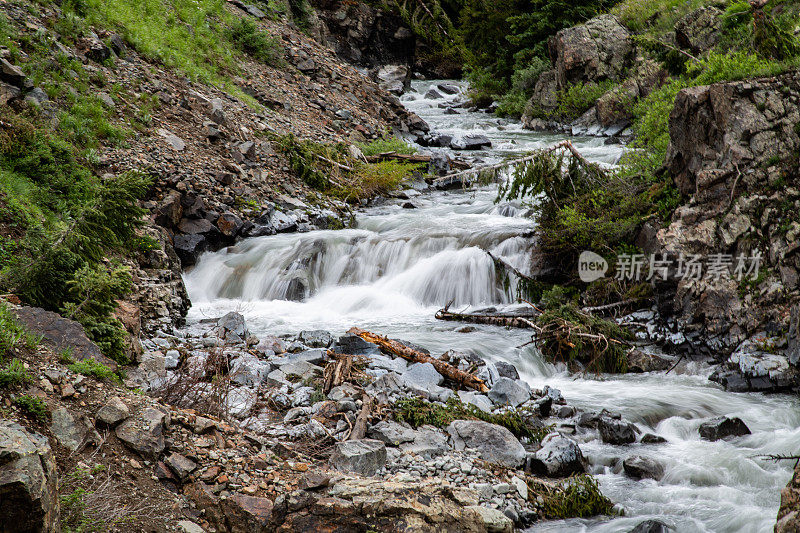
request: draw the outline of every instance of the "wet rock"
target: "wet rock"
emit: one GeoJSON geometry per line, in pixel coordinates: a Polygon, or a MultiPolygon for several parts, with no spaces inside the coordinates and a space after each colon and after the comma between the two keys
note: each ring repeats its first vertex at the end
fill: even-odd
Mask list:
{"type": "Polygon", "coordinates": [[[427,99],[435,100],[444,98],[442,94],[441,94],[437,91],[432,88],[428,90],[424,96],[427,99]]]}
{"type": "Polygon", "coordinates": [[[644,444],[659,444],[668,442],[667,439],[660,436],[648,433],[643,435],[640,442],[644,444]]]}
{"type": "Polygon", "coordinates": [[[579,446],[575,441],[557,433],[551,433],[542,440],[542,448],[529,458],[529,469],[536,475],[551,477],[565,477],[586,471],[586,462],[579,446]]]}
{"type": "Polygon", "coordinates": [[[510,468],[517,468],[524,463],[526,455],[524,447],[509,430],[501,426],[481,421],[456,420],[447,427],[447,431],[450,435],[457,450],[474,449],[479,451],[483,459],[491,463],[497,463],[510,468]]]}
{"type": "Polygon", "coordinates": [[[411,72],[409,68],[403,65],[386,65],[376,70],[373,75],[380,88],[396,95],[401,95],[410,87],[411,77],[411,72]]]}
{"type": "Polygon", "coordinates": [[[336,443],[329,461],[330,465],[339,471],[367,476],[373,476],[386,462],[386,451],[385,444],[377,440],[364,439],[336,443]]]}
{"type": "Polygon", "coordinates": [[[664,471],[664,466],[652,458],[640,456],[633,456],[623,460],[623,467],[626,475],[634,479],[642,479],[647,478],[659,481],[663,477],[664,471]]]}
{"type": "Polygon", "coordinates": [[[487,148],[491,148],[492,144],[488,137],[481,135],[468,135],[451,141],[450,148],[454,150],[465,151],[469,151],[480,150],[485,147],[487,148]]]}
{"type": "Polygon", "coordinates": [[[446,83],[441,83],[436,86],[443,93],[449,95],[454,95],[459,93],[460,89],[457,85],[446,83]]]}
{"type": "Polygon", "coordinates": [[[6,420],[0,420],[0,513],[3,531],[11,533],[41,531],[58,531],[60,527],[60,515],[59,496],[57,490],[58,478],[55,458],[47,439],[38,433],[32,433],[16,423],[6,420]]]}
{"type": "Polygon", "coordinates": [[[717,417],[700,425],[699,430],[700,435],[704,440],[715,441],[731,437],[747,435],[752,433],[742,420],[738,418],[728,418],[729,417],[717,417]]]}
{"type": "Polygon", "coordinates": [[[197,469],[198,465],[193,461],[180,454],[173,452],[164,460],[165,464],[170,468],[181,482],[184,482],[189,476],[193,472],[197,469]]]}
{"type": "Polygon", "coordinates": [[[243,226],[243,222],[240,217],[233,213],[228,212],[221,214],[216,223],[218,229],[225,237],[232,238],[236,236],[243,226]]]}
{"type": "Polygon", "coordinates": [[[117,427],[115,432],[117,436],[126,446],[148,458],[155,459],[165,448],[163,430],[167,422],[167,415],[163,412],[154,408],[145,408],[140,415],[130,418],[117,427]]]}
{"type": "Polygon", "coordinates": [[[355,335],[344,335],[339,338],[333,348],[334,352],[355,355],[380,355],[381,351],[378,345],[366,341],[355,335]]]}
{"type": "Polygon", "coordinates": [[[633,349],[627,354],[628,366],[628,371],[634,373],[641,373],[668,370],[673,364],[667,359],[654,354],[650,354],[638,349],[633,349]]]}
{"type": "Polygon", "coordinates": [[[179,234],[174,237],[173,242],[174,249],[184,267],[192,266],[197,262],[197,258],[204,252],[210,250],[211,246],[205,236],[198,234],[179,234]]]}
{"type": "Polygon", "coordinates": [[[668,533],[669,531],[673,531],[673,529],[664,523],[658,520],[651,520],[653,519],[641,522],[628,533],[668,533]]]}
{"type": "Polygon", "coordinates": [[[636,439],[636,430],[634,425],[629,423],[606,416],[601,416],[597,422],[597,427],[603,442],[608,444],[619,445],[633,443],[636,439]]]}
{"type": "Polygon", "coordinates": [[[516,381],[507,377],[501,377],[493,384],[491,389],[488,394],[489,399],[496,405],[503,406],[508,405],[516,407],[529,400],[531,396],[531,392],[526,383],[518,380],[516,381]]]}
{"type": "Polygon", "coordinates": [[[249,334],[245,319],[240,313],[234,312],[229,312],[217,321],[216,325],[221,331],[221,337],[226,337],[230,332],[242,339],[248,338],[249,334]]]}
{"type": "Polygon", "coordinates": [[[108,426],[114,426],[128,418],[130,416],[130,412],[127,406],[118,396],[114,396],[98,411],[96,420],[108,426]]]}
{"type": "Polygon", "coordinates": [[[298,337],[298,340],[307,346],[314,348],[326,348],[330,346],[332,342],[331,334],[327,331],[321,330],[301,331],[298,337]]]}

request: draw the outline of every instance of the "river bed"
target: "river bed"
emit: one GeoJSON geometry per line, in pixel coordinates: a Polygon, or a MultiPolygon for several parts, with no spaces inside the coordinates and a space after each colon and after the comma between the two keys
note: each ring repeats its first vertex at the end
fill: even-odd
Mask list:
{"type": "MultiPolygon", "coordinates": [[[[756,457],[767,454],[795,454],[800,440],[800,400],[788,395],[734,394],[707,380],[711,367],[701,363],[684,364],[668,376],[663,373],[615,376],[575,376],[544,362],[534,346],[519,347],[531,338],[525,331],[479,325],[469,332],[459,332],[463,324],[435,321],[434,313],[452,300],[454,310],[517,306],[496,277],[488,250],[523,270],[528,267],[527,236],[534,227],[525,207],[512,203],[495,204],[496,185],[472,191],[434,192],[413,198],[416,209],[402,209],[400,200],[359,212],[356,228],[254,238],[239,243],[233,250],[204,254],[184,278],[193,304],[188,322],[234,310],[243,312],[254,335],[287,334],[320,328],[340,335],[353,326],[411,341],[437,354],[450,349],[473,352],[489,360],[503,360],[514,364],[534,389],[548,385],[560,389],[569,404],[592,412],[604,408],[618,413],[644,431],[665,437],[668,443],[613,446],[596,441],[578,442],[599,480],[604,493],[627,512],[623,518],[561,521],[538,524],[529,531],[544,532],[566,531],[627,532],[645,518],[658,518],[681,532],[772,532],[779,503],[779,492],[791,476],[792,462],[775,463],[756,457]],[[703,422],[720,415],[741,417],[753,434],[717,443],[700,440],[697,428],[703,422]],[[664,463],[666,473],[661,481],[633,481],[622,473],[621,460],[631,455],[647,455],[664,463]],[[312,295],[304,302],[286,301],[290,277],[299,271],[308,280],[312,295]]],[[[459,136],[468,133],[487,135],[494,147],[478,154],[486,162],[555,144],[565,136],[525,131],[520,124],[481,113],[446,114],[437,101],[422,96],[438,82],[416,82],[402,102],[440,132],[459,136]]],[[[590,160],[612,165],[618,160],[624,148],[600,138],[572,138],[574,145],[590,160]]]]}

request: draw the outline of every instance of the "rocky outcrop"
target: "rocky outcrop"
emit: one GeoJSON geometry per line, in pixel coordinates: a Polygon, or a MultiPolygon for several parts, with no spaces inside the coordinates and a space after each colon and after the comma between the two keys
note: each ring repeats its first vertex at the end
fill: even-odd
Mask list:
{"type": "Polygon", "coordinates": [[[621,81],[633,63],[635,46],[627,29],[613,15],[602,15],[588,21],[584,24],[559,31],[549,44],[551,55],[555,60],[556,77],[559,88],[582,82],[621,81]]]}
{"type": "Polygon", "coordinates": [[[2,519],[2,530],[9,533],[39,531],[56,531],[60,529],[60,512],[57,488],[57,473],[54,455],[46,438],[39,434],[30,432],[17,424],[6,420],[0,420],[0,515],[2,519]]]}
{"type": "Polygon", "coordinates": [[[774,531],[776,533],[794,533],[800,530],[800,466],[796,466],[795,470],[792,478],[787,485],[781,492],[780,506],[774,531]]]}
{"type": "Polygon", "coordinates": [[[322,33],[323,40],[332,44],[338,56],[351,63],[363,66],[372,67],[389,64],[403,64],[409,66],[413,65],[416,48],[416,38],[399,17],[362,2],[347,2],[339,0],[315,0],[311,3],[315,6],[324,25],[322,33]]]}
{"type": "Polygon", "coordinates": [[[660,230],[647,247],[675,259],[697,255],[705,260],[716,257],[726,261],[723,275],[718,279],[705,273],[698,279],[683,277],[656,286],[660,312],[665,316],[675,316],[689,338],[699,346],[707,346],[710,353],[722,359],[744,341],[760,332],[774,330],[775,323],[788,330],[789,309],[800,300],[800,224],[795,215],[800,207],[800,183],[798,179],[796,154],[800,145],[797,124],[800,120],[800,74],[794,73],[773,78],[725,83],[685,89],[678,94],[670,119],[670,143],[665,165],[680,190],[691,201],[676,210],[670,225],[660,230]]]}
{"type": "Polygon", "coordinates": [[[704,6],[686,15],[675,24],[675,40],[680,47],[690,50],[693,54],[699,54],[712,49],[717,43],[721,37],[722,19],[723,12],[718,8],[711,6],[704,6]]]}

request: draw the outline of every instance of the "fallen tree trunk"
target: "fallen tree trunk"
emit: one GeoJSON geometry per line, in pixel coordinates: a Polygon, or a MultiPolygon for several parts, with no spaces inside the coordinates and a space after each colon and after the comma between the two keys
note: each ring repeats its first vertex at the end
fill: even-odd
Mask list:
{"type": "Polygon", "coordinates": [[[445,362],[413,349],[397,341],[355,327],[348,330],[349,334],[357,335],[364,340],[378,345],[384,350],[412,362],[425,363],[431,363],[438,372],[447,379],[466,387],[482,392],[488,392],[488,388],[484,381],[445,362]]]}
{"type": "Polygon", "coordinates": [[[436,313],[435,318],[439,320],[464,322],[516,328],[531,329],[537,329],[530,317],[514,316],[505,316],[469,313],[456,313],[450,312],[445,308],[436,313]]]}
{"type": "Polygon", "coordinates": [[[329,355],[336,356],[335,360],[328,363],[325,368],[323,378],[323,391],[327,394],[334,387],[342,384],[348,377],[353,366],[354,356],[342,354],[333,354],[329,351],[329,355]]]}
{"type": "Polygon", "coordinates": [[[372,412],[373,399],[368,394],[364,393],[362,396],[362,407],[360,412],[347,439],[348,440],[360,440],[365,437],[369,419],[371,418],[372,412]]]}

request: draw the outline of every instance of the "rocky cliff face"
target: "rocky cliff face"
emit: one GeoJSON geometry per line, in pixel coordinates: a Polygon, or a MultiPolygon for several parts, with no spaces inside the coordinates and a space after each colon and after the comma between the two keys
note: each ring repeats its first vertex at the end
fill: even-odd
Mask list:
{"type": "Polygon", "coordinates": [[[696,254],[708,257],[721,253],[726,258],[761,256],[759,272],[743,280],[725,279],[716,282],[706,277],[699,280],[682,280],[672,287],[661,287],[661,311],[676,316],[687,331],[696,333],[713,350],[728,354],[746,339],[758,333],[765,337],[783,335],[787,332],[791,306],[800,300],[800,217],[800,183],[797,171],[800,142],[797,125],[800,120],[800,75],[794,73],[775,78],[719,84],[687,89],[679,93],[670,118],[670,145],[665,165],[679,188],[691,200],[676,211],[670,225],[657,233],[655,249],[676,258],[696,254]]]}

